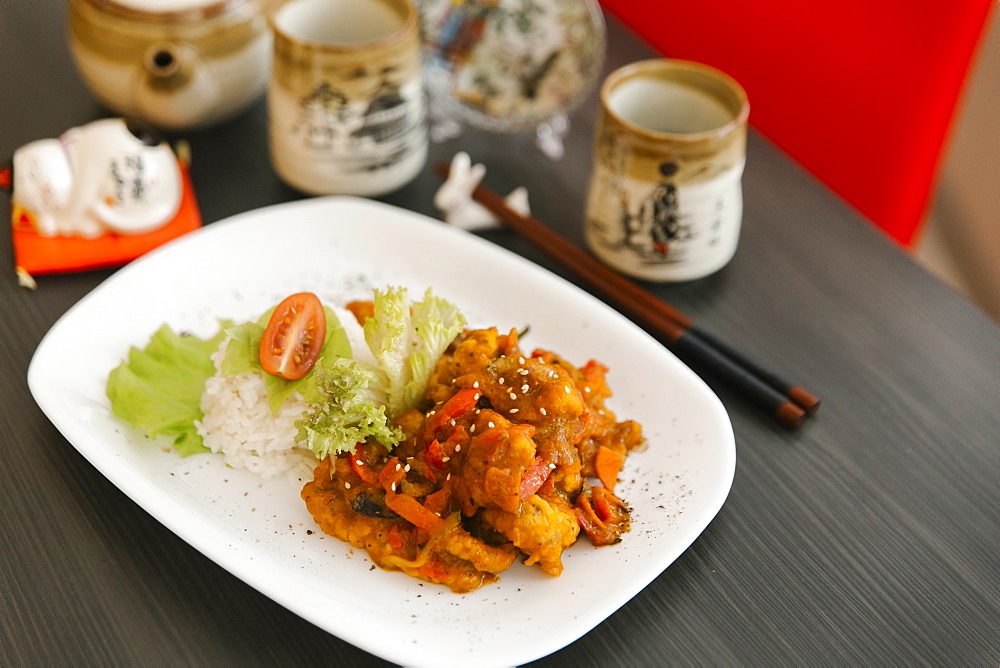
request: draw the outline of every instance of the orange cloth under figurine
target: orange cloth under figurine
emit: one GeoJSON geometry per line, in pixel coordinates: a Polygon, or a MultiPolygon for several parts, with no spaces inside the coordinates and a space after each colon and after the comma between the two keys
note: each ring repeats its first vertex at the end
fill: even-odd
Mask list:
{"type": "Polygon", "coordinates": [[[13,173],[6,172],[3,185],[12,187],[12,233],[16,268],[19,275],[75,272],[123,265],[170,240],[201,227],[201,218],[188,170],[186,157],[178,157],[166,143],[123,119],[105,119],[72,129],[57,139],[39,140],[17,150],[12,161],[13,173]]]}

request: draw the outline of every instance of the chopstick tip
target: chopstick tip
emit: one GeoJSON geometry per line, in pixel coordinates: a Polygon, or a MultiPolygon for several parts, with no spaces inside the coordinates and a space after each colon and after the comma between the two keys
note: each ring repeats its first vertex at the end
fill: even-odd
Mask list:
{"type": "Polygon", "coordinates": [[[787,401],[779,406],[775,414],[776,419],[786,427],[793,430],[800,428],[807,416],[806,411],[792,401],[787,401]]]}
{"type": "Polygon", "coordinates": [[[792,386],[788,391],[788,396],[797,404],[802,407],[807,415],[812,416],[818,411],[820,404],[820,399],[800,386],[792,386]]]}

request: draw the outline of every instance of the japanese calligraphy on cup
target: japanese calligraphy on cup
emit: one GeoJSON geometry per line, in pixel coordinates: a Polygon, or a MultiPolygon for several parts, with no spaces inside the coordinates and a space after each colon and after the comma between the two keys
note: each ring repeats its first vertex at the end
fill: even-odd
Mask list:
{"type": "Polygon", "coordinates": [[[593,253],[616,270],[639,279],[662,282],[693,280],[711,274],[727,264],[736,251],[742,218],[741,178],[745,162],[747,123],[749,107],[746,93],[736,80],[713,68],[693,62],[669,59],[654,59],[629,64],[608,75],[600,91],[601,108],[594,149],[594,162],[586,209],[585,241],[593,253]]]}
{"type": "Polygon", "coordinates": [[[284,0],[268,14],[274,33],[273,69],[268,92],[269,132],[271,159],[276,172],[289,185],[310,194],[380,195],[400,188],[415,177],[427,160],[426,104],[422,85],[418,11],[412,0],[284,0]]]}

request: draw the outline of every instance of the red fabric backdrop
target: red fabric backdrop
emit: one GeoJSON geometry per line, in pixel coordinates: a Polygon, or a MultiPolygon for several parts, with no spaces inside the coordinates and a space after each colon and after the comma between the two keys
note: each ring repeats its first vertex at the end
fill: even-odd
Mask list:
{"type": "Polygon", "coordinates": [[[665,55],[707,63],[729,73],[745,86],[751,102],[751,124],[905,247],[913,242],[926,209],[946,136],[964,81],[990,9],[991,0],[696,0],[600,0],[604,6],[665,55]]]}

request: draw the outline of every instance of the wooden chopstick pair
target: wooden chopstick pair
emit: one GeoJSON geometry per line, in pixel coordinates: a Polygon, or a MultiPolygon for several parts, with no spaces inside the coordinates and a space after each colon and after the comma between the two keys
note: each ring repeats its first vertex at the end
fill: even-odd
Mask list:
{"type": "MultiPolygon", "coordinates": [[[[504,223],[567,268],[573,271],[630,315],[664,338],[667,345],[677,356],[697,370],[715,375],[789,429],[798,429],[807,417],[818,410],[820,400],[808,391],[763,368],[716,337],[697,328],[691,318],[672,307],[537,220],[511,209],[503,198],[480,184],[472,193],[473,199],[493,213],[504,223]]],[[[449,167],[439,164],[433,168],[444,179],[448,178],[449,167]]]]}

